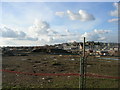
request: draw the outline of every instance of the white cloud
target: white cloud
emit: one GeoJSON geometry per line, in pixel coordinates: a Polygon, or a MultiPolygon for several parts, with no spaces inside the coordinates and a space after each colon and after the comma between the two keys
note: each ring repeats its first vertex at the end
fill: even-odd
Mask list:
{"type": "Polygon", "coordinates": [[[67,15],[68,16],[70,20],[74,20],[87,21],[95,20],[94,16],[91,14],[90,14],[87,12],[83,10],[79,10],[79,11],[80,12],[76,13],[71,12],[73,11],[67,10],[66,14],[65,12],[58,12],[60,13],[56,12],[58,16],[62,17],[61,16],[63,17],[64,14],[64,16],[67,15]]]}
{"type": "Polygon", "coordinates": [[[56,34],[56,32],[50,28],[49,24],[47,22],[38,20],[36,19],[34,23],[31,27],[29,27],[28,35],[34,38],[38,38],[38,40],[42,42],[42,41],[46,42],[50,42],[52,39],[53,38],[48,35],[52,34],[56,34]]]}
{"type": "MultiPolygon", "coordinates": [[[[84,38],[82,37],[86,37],[87,40],[101,41],[106,39],[107,38],[103,35],[110,32],[110,30],[98,30],[96,29],[91,32],[85,32],[85,33],[81,35],[81,34],[77,32],[77,33],[70,32],[68,29],[63,29],[62,28],[62,33],[54,31],[54,30],[50,28],[50,26],[47,22],[38,20],[36,19],[33,25],[28,28],[28,31],[29,32],[25,33],[21,31],[16,30],[18,31],[13,30],[15,29],[7,28],[8,29],[4,28],[3,27],[2,32],[4,35],[5,36],[1,37],[0,38],[2,38],[2,42],[1,40],[0,45],[42,45],[49,44],[62,43],[74,41],[80,41],[84,38]]],[[[58,29],[58,31],[61,30],[61,29],[58,29]]]]}
{"type": "Polygon", "coordinates": [[[115,11],[111,11],[111,16],[115,16],[118,17],[118,10],[113,10],[115,11]]]}
{"type": "Polygon", "coordinates": [[[96,29],[93,31],[97,34],[103,34],[108,33],[112,30],[98,30],[96,29]]]}
{"type": "Polygon", "coordinates": [[[34,41],[38,39],[37,38],[33,38],[28,36],[27,35],[25,32],[16,30],[16,29],[11,28],[7,26],[3,25],[4,26],[1,26],[0,30],[1,34],[0,38],[7,38],[5,40],[11,39],[12,41],[13,39],[16,40],[14,39],[19,40],[30,40],[34,41]]]}
{"type": "Polygon", "coordinates": [[[74,36],[73,33],[71,33],[68,29],[62,30],[62,33],[59,33],[54,30],[52,30],[47,22],[38,20],[36,19],[34,23],[29,29],[28,35],[34,38],[38,38],[38,41],[43,44],[43,43],[46,44],[60,43],[67,42],[73,39],[75,40],[79,37],[78,36],[74,36]]]}
{"type": "Polygon", "coordinates": [[[27,35],[23,32],[21,31],[16,31],[8,27],[4,26],[0,28],[1,34],[2,32],[2,37],[7,38],[23,38],[27,35]]]}
{"type": "Polygon", "coordinates": [[[111,31],[109,30],[98,30],[96,29],[92,32],[85,32],[81,37],[81,38],[86,37],[87,40],[98,41],[102,41],[106,40],[106,38],[104,34],[109,33],[111,31]]]}
{"type": "Polygon", "coordinates": [[[56,12],[55,15],[62,17],[63,17],[65,13],[63,12],[56,12]]]}
{"type": "Polygon", "coordinates": [[[49,25],[48,23],[44,21],[40,21],[36,19],[33,25],[34,26],[29,27],[30,34],[33,35],[46,34],[48,33],[49,25]]]}
{"type": "Polygon", "coordinates": [[[72,40],[72,41],[79,40],[81,35],[77,33],[77,34],[72,33],[67,29],[62,30],[62,33],[59,33],[51,29],[48,23],[44,21],[41,21],[36,19],[33,25],[29,27],[28,31],[29,30],[27,33],[26,33],[19,31],[19,32],[15,30],[10,28],[8,29],[2,28],[2,32],[3,30],[5,33],[5,29],[7,32],[3,35],[5,36],[0,38],[2,38],[1,45],[43,45],[48,44],[61,43],[68,42],[72,40]]]}
{"type": "Polygon", "coordinates": [[[42,45],[42,43],[41,45],[39,41],[23,40],[16,39],[10,38],[0,38],[1,39],[0,42],[0,46],[31,46],[42,45]]]}
{"type": "Polygon", "coordinates": [[[108,20],[108,22],[118,22],[120,19],[116,18],[115,18],[108,20]]]}
{"type": "Polygon", "coordinates": [[[80,15],[77,13],[73,13],[72,11],[68,10],[67,9],[67,14],[71,20],[77,20],[81,19],[80,15]]]}
{"type": "Polygon", "coordinates": [[[119,7],[120,4],[118,3],[113,3],[113,5],[115,8],[116,9],[110,12],[111,16],[112,16],[118,17],[118,13],[120,16],[120,14],[119,10],[120,12],[119,7]]]}
{"type": "Polygon", "coordinates": [[[113,3],[113,5],[115,8],[116,9],[112,11],[111,10],[110,15],[118,18],[114,18],[107,21],[109,22],[118,22],[119,21],[120,9],[119,10],[120,4],[118,3],[113,3]]]}
{"type": "Polygon", "coordinates": [[[81,21],[90,21],[95,19],[94,16],[83,10],[79,10],[79,13],[81,17],[81,21]]]}

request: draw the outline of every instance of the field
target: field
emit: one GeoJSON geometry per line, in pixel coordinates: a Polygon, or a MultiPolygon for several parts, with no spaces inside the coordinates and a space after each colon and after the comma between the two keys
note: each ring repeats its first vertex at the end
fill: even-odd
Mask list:
{"type": "MultiPolygon", "coordinates": [[[[49,55],[45,54],[43,55],[39,53],[31,53],[27,55],[29,56],[3,56],[2,67],[6,70],[22,72],[33,73],[49,73],[53,74],[62,73],[60,74],[69,73],[80,73],[80,56],[78,55],[49,55]]],[[[71,75],[65,76],[44,76],[30,75],[22,74],[7,72],[3,72],[2,77],[3,81],[2,82],[3,89],[8,88],[79,88],[80,86],[80,77],[78,76],[69,76],[71,75]]],[[[117,77],[119,76],[119,73],[118,68],[120,64],[119,60],[107,60],[99,59],[93,56],[88,56],[87,61],[87,71],[88,75],[90,73],[94,74],[110,76],[117,77]]],[[[87,77],[86,80],[86,87],[89,88],[118,88],[119,81],[118,79],[106,78],[91,77],[87,77]]],[[[113,57],[111,58],[115,58],[117,57],[113,57]]]]}

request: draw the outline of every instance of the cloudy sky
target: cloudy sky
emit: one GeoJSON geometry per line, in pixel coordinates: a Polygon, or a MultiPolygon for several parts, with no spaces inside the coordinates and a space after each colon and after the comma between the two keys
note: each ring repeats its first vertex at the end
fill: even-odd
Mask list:
{"type": "Polygon", "coordinates": [[[118,40],[118,3],[112,2],[26,2],[2,2],[0,5],[1,5],[0,9],[2,10],[2,14],[1,16],[2,22],[0,22],[0,32],[1,34],[0,39],[0,44],[1,46],[16,45],[38,45],[53,44],[70,42],[77,41],[77,42],[82,41],[84,36],[88,41],[92,41],[113,42],[117,42],[118,40]]]}

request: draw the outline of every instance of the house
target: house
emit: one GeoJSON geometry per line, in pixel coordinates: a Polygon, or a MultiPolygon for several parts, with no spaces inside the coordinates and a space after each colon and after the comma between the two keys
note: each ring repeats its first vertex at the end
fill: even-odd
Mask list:
{"type": "MultiPolygon", "coordinates": [[[[91,50],[89,45],[85,45],[85,51],[87,51],[91,50]]],[[[79,47],[80,50],[83,50],[83,44],[80,44],[79,47]]]]}
{"type": "Polygon", "coordinates": [[[107,51],[102,51],[101,50],[100,55],[105,56],[109,55],[109,52],[107,51]]]}
{"type": "Polygon", "coordinates": [[[63,46],[63,49],[66,50],[78,50],[79,48],[79,46],[75,46],[71,45],[72,46],[63,46]]]}
{"type": "Polygon", "coordinates": [[[117,51],[119,51],[119,47],[118,46],[114,46],[110,48],[110,50],[117,51]]]}

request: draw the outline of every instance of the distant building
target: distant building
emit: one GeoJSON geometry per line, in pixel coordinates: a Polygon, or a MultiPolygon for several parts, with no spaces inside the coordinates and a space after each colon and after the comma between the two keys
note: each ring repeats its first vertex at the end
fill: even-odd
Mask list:
{"type": "Polygon", "coordinates": [[[105,56],[109,55],[109,52],[107,51],[102,51],[101,50],[100,55],[105,56]]]}

